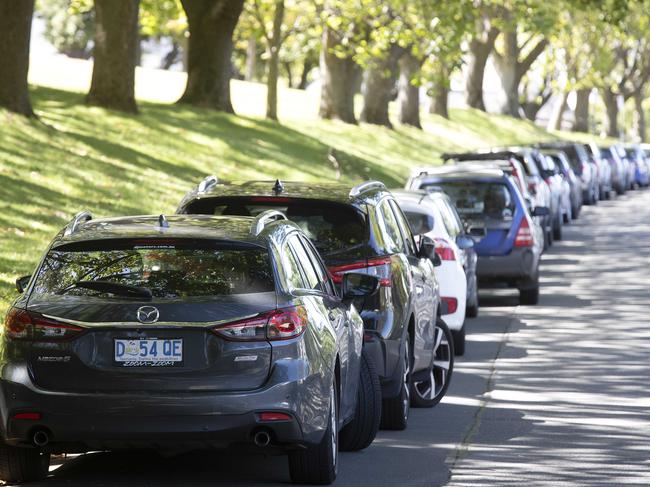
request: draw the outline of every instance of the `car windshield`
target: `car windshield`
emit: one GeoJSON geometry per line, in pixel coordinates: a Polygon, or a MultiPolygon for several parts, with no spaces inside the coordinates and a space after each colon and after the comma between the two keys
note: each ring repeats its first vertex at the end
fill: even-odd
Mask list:
{"type": "Polygon", "coordinates": [[[506,185],[501,183],[474,181],[441,181],[437,183],[430,183],[425,189],[444,191],[454,203],[459,214],[464,218],[484,218],[496,220],[511,220],[516,208],[512,194],[506,185]]]}
{"type": "Polygon", "coordinates": [[[123,299],[129,297],[127,290],[131,288],[142,294],[149,292],[154,299],[177,299],[257,293],[275,291],[274,281],[267,250],[256,247],[240,247],[209,242],[194,242],[190,244],[180,241],[169,240],[164,243],[153,241],[122,241],[70,244],[55,248],[48,253],[35,281],[34,296],[53,295],[106,297],[123,299]]]}
{"type": "Polygon", "coordinates": [[[253,216],[270,209],[279,211],[286,215],[288,219],[297,224],[311,240],[324,257],[340,256],[346,254],[361,252],[365,246],[368,239],[366,226],[362,218],[353,207],[346,205],[321,201],[287,198],[261,197],[237,197],[233,198],[215,198],[198,200],[189,206],[188,213],[199,214],[253,216]]]}

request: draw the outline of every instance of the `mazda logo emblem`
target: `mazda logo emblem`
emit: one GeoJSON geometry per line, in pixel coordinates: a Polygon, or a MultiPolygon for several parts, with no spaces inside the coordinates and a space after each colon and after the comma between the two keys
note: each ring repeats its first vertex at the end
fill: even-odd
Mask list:
{"type": "Polygon", "coordinates": [[[150,306],[141,306],[137,311],[137,319],[142,323],[148,324],[149,323],[154,323],[158,321],[159,317],[159,311],[156,307],[150,306]]]}

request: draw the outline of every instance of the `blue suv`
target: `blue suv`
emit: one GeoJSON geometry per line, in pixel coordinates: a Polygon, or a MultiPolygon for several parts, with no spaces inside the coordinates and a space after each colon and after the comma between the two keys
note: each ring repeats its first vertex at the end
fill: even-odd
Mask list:
{"type": "Polygon", "coordinates": [[[536,207],[529,213],[524,200],[513,178],[498,167],[486,167],[484,163],[474,164],[470,163],[429,169],[410,179],[406,187],[411,190],[422,189],[430,191],[442,191],[449,195],[468,228],[470,234],[477,238],[475,249],[478,255],[477,272],[480,287],[509,287],[519,289],[521,304],[537,304],[539,297],[539,263],[543,248],[543,231],[532,217],[549,215],[548,207],[536,207]]]}

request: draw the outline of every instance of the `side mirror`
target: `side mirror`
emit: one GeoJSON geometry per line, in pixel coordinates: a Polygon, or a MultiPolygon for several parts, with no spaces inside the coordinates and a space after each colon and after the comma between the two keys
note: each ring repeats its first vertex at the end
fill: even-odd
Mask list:
{"type": "Polygon", "coordinates": [[[471,237],[481,239],[487,236],[487,228],[482,226],[470,226],[467,232],[471,237]]]}
{"type": "Polygon", "coordinates": [[[461,250],[466,250],[474,247],[474,241],[471,237],[464,235],[459,235],[456,239],[456,243],[461,250]]]}
{"type": "Polygon", "coordinates": [[[379,287],[379,281],[377,277],[361,273],[344,273],[341,286],[342,296],[344,300],[352,300],[373,295],[379,287]]]}
{"type": "Polygon", "coordinates": [[[532,216],[535,217],[542,217],[550,215],[550,209],[547,207],[535,207],[532,212],[532,216]]]}
{"type": "Polygon", "coordinates": [[[422,259],[431,259],[432,261],[437,254],[435,252],[435,242],[429,237],[423,235],[420,240],[420,244],[417,256],[422,259]]]}
{"type": "Polygon", "coordinates": [[[26,275],[16,279],[15,283],[17,291],[22,294],[25,290],[31,278],[31,275],[26,275]]]}

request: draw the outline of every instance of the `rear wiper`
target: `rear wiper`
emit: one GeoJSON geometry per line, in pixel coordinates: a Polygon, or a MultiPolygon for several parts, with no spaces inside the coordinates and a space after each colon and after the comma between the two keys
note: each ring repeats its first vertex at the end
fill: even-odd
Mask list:
{"type": "Polygon", "coordinates": [[[133,298],[143,298],[149,300],[154,296],[149,288],[140,287],[107,281],[97,280],[93,280],[91,281],[77,281],[72,287],[82,288],[109,293],[121,296],[133,298]]]}

